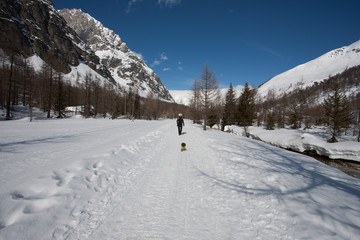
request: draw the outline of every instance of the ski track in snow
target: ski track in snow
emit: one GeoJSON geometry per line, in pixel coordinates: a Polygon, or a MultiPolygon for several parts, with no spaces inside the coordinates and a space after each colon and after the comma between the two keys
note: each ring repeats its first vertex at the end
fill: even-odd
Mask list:
{"type": "MultiPolygon", "coordinates": [[[[115,169],[116,175],[111,176],[114,180],[101,194],[93,199],[89,200],[87,204],[80,209],[72,213],[76,220],[77,220],[73,226],[68,226],[64,229],[56,229],[53,236],[60,239],[88,239],[96,229],[100,227],[103,223],[103,222],[119,203],[118,200],[126,196],[137,183],[137,178],[141,179],[145,169],[145,166],[149,160],[148,158],[138,158],[140,152],[148,152],[150,157],[152,153],[152,146],[162,132],[157,130],[145,136],[130,142],[126,145],[120,145],[117,150],[113,150],[110,156],[113,157],[119,161],[124,161],[123,168],[115,169]],[[129,163],[134,160],[135,164],[129,163]],[[126,159],[121,156],[127,156],[126,159]]],[[[98,168],[98,165],[93,165],[94,169],[98,168]]],[[[89,179],[90,182],[93,181],[89,179]]]]}
{"type": "Polygon", "coordinates": [[[183,135],[178,136],[175,120],[141,121],[70,120],[71,126],[64,120],[25,123],[20,121],[6,122],[5,127],[0,126],[5,137],[0,141],[1,163],[0,179],[4,186],[0,188],[0,239],[181,239],[355,239],[360,233],[360,185],[359,181],[308,157],[276,148],[257,141],[217,131],[203,131],[200,126],[186,122],[183,135]],[[187,143],[187,151],[180,152],[181,141],[187,143]]]}

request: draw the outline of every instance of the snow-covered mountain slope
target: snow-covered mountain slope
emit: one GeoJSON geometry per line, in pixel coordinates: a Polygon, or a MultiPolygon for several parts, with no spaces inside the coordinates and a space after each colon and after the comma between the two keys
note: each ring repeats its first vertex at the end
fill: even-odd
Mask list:
{"type": "MultiPolygon", "coordinates": [[[[89,66],[89,65],[84,62],[80,62],[75,66],[69,65],[70,69],[70,72],[62,75],[63,80],[71,82],[72,84],[76,84],[77,81],[81,82],[85,82],[86,75],[91,75],[92,78],[97,79],[103,84],[109,82],[109,79],[103,76],[90,67],[89,66]]],[[[46,62],[40,57],[36,54],[26,59],[28,62],[36,72],[40,72],[42,67],[46,62]]]]}
{"type": "Polygon", "coordinates": [[[174,120],[150,121],[140,121],[69,118],[71,119],[36,120],[30,123],[26,120],[7,121],[0,124],[0,239],[205,239],[357,239],[360,234],[360,181],[309,157],[274,147],[261,142],[211,129],[205,132],[200,126],[185,122],[184,134],[178,137],[174,120]],[[181,141],[187,143],[187,151],[180,152],[181,141]]]}
{"type": "Polygon", "coordinates": [[[181,104],[188,106],[190,105],[190,103],[193,93],[191,90],[169,90],[170,93],[174,99],[176,103],[181,104]]]}
{"type": "MultiPolygon", "coordinates": [[[[169,90],[170,93],[173,97],[176,103],[185,105],[189,106],[193,93],[193,91],[191,90],[169,90]]],[[[244,88],[244,86],[240,85],[233,87],[233,89],[235,93],[235,97],[238,98],[241,94],[244,88]]],[[[223,100],[229,88],[221,88],[220,91],[220,93],[222,97],[223,100]]]]}
{"type": "Polygon", "coordinates": [[[342,72],[351,67],[360,65],[360,40],[348,46],[333,50],[313,60],[298,66],[274,77],[258,87],[257,92],[263,97],[267,96],[268,92],[273,90],[275,95],[279,95],[283,93],[287,93],[299,86],[304,87],[313,85],[316,82],[320,82],[328,77],[342,72]]]}
{"type": "Polygon", "coordinates": [[[64,9],[59,11],[59,14],[65,19],[68,24],[95,53],[100,58],[100,62],[110,71],[113,78],[120,86],[126,90],[132,89],[133,91],[137,90],[140,95],[145,97],[151,92],[165,100],[172,101],[174,100],[166,88],[152,69],[148,67],[146,63],[142,59],[140,55],[133,52],[127,47],[126,43],[122,42],[120,37],[111,30],[107,28],[101,23],[88,14],[79,9],[64,9]]]}

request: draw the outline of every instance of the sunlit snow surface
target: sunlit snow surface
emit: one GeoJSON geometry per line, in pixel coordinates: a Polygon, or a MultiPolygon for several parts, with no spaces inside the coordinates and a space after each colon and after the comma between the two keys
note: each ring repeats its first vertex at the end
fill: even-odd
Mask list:
{"type": "MultiPolygon", "coordinates": [[[[273,91],[276,96],[287,93],[299,87],[304,88],[312,85],[316,82],[321,82],[321,81],[344,71],[349,68],[360,65],[360,40],[348,46],[345,46],[341,48],[333,50],[313,60],[295,67],[274,77],[260,86],[257,90],[258,94],[263,97],[266,97],[269,91],[273,91]]],[[[357,88],[353,91],[358,92],[360,88],[357,88]]]]}
{"type": "Polygon", "coordinates": [[[140,121],[72,118],[61,120],[36,120],[32,122],[21,120],[0,122],[0,239],[357,239],[360,234],[360,181],[308,157],[276,148],[241,136],[213,130],[204,131],[198,126],[186,120],[183,135],[177,136],[176,120],[140,121]],[[180,152],[180,145],[184,141],[188,151],[180,152]]]}

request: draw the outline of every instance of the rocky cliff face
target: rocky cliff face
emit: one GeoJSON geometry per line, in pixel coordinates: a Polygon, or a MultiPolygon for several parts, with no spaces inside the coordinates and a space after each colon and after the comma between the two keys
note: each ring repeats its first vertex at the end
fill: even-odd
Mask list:
{"type": "Polygon", "coordinates": [[[77,66],[79,61],[83,61],[91,68],[107,79],[113,81],[112,77],[108,70],[100,66],[99,59],[90,49],[77,35],[73,29],[68,26],[66,22],[58,13],[51,0],[0,0],[0,48],[4,49],[8,54],[19,53],[27,57],[36,54],[57,71],[65,73],[70,73],[70,66],[77,66]]]}
{"type": "Polygon", "coordinates": [[[101,23],[79,10],[56,10],[51,0],[0,0],[0,47],[9,55],[14,54],[20,54],[26,57],[37,55],[45,62],[57,71],[66,74],[71,78],[77,75],[76,72],[80,65],[85,65],[101,75],[105,81],[109,81],[115,85],[119,86],[126,90],[136,90],[145,98],[150,92],[164,100],[174,101],[172,97],[153,70],[148,67],[142,59],[128,48],[114,32],[104,27],[101,23]]]}
{"type": "Polygon", "coordinates": [[[174,101],[169,91],[164,86],[157,75],[146,64],[137,54],[133,52],[127,47],[126,43],[122,42],[120,37],[111,30],[105,27],[98,21],[88,14],[83,12],[79,9],[64,9],[58,12],[65,19],[68,24],[77,34],[95,53],[100,59],[100,63],[106,67],[111,72],[112,76],[118,84],[127,90],[131,89],[139,91],[139,94],[145,96],[151,92],[163,99],[174,101]]]}

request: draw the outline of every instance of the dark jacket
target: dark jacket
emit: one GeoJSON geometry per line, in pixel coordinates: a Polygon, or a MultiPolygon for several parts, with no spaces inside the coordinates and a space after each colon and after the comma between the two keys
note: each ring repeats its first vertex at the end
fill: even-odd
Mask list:
{"type": "Polygon", "coordinates": [[[177,121],[177,126],[184,126],[184,122],[183,118],[178,118],[177,121]]]}

